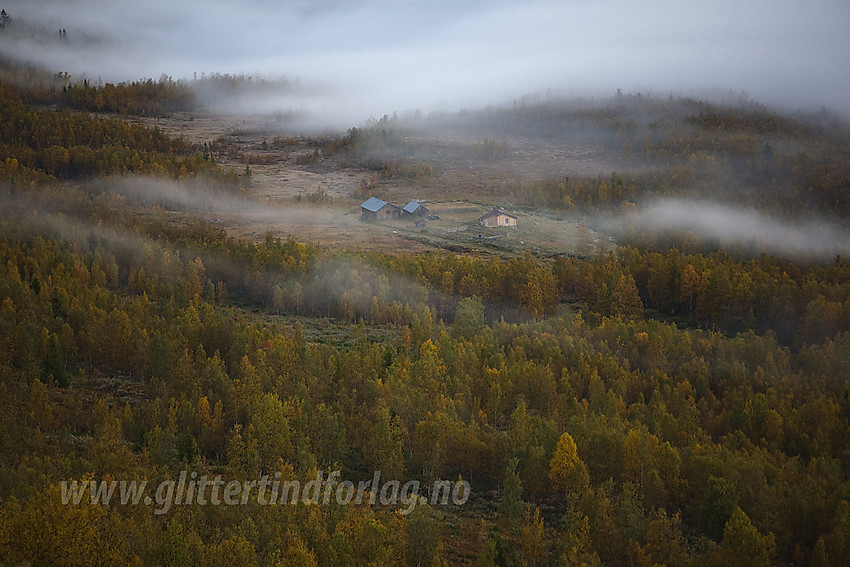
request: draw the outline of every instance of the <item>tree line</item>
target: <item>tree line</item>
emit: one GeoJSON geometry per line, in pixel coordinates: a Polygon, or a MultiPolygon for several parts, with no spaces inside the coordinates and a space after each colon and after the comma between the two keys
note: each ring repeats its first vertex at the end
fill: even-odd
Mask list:
{"type": "Polygon", "coordinates": [[[0,97],[4,102],[0,111],[0,118],[4,125],[0,138],[0,171],[4,180],[29,185],[61,179],[83,179],[104,175],[139,173],[177,178],[200,176],[226,184],[239,184],[239,177],[233,172],[224,171],[216,165],[208,151],[183,139],[170,137],[159,129],[115,119],[103,118],[66,111],[41,110],[25,103],[19,92],[14,88],[0,83],[0,97]]]}

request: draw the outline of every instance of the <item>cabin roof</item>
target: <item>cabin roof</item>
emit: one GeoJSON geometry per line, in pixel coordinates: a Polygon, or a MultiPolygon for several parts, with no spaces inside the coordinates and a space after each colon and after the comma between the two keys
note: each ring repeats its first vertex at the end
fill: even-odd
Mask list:
{"type": "Polygon", "coordinates": [[[483,221],[492,217],[502,215],[515,219],[519,218],[502,210],[497,208],[495,208],[490,211],[479,218],[479,221],[483,221]]]}
{"type": "Polygon", "coordinates": [[[372,212],[376,212],[385,206],[387,202],[382,200],[375,197],[370,197],[368,200],[361,204],[362,208],[372,212]]]}

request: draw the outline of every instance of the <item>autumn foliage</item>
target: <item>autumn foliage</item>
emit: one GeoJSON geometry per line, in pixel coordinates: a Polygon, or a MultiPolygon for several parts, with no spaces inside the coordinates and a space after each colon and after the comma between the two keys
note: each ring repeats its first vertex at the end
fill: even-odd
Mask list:
{"type": "MultiPolygon", "coordinates": [[[[629,246],[600,257],[484,258],[465,255],[375,253],[329,250],[291,238],[235,239],[207,221],[170,223],[114,188],[60,183],[102,174],[149,173],[173,177],[220,175],[215,166],[184,143],[142,126],[59,111],[35,110],[4,89],[0,210],[0,560],[13,564],[255,565],[632,564],[838,564],[846,557],[850,531],[847,476],[850,469],[850,267],[841,257],[826,263],[629,246]],[[331,468],[355,483],[379,471],[402,480],[459,479],[470,482],[474,496],[464,508],[423,506],[409,517],[379,506],[184,506],[158,517],[146,506],[61,505],[58,483],[73,479],[174,479],[182,469],[248,481],[265,474],[304,479],[331,468]]],[[[748,121],[704,117],[694,128],[732,128],[748,121]]],[[[359,144],[356,131],[340,144],[359,144]]]]}

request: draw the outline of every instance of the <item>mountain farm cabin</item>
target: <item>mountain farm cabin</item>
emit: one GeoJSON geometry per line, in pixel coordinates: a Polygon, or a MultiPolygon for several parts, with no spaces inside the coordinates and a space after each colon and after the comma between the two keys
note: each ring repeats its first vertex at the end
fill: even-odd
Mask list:
{"type": "Polygon", "coordinates": [[[416,217],[427,216],[429,213],[428,209],[419,203],[415,201],[410,201],[402,208],[402,212],[408,215],[416,217]]]}
{"type": "Polygon", "coordinates": [[[374,197],[371,197],[361,205],[362,216],[364,220],[381,220],[399,217],[400,213],[399,207],[374,197]]]}
{"type": "Polygon", "coordinates": [[[481,225],[485,227],[499,227],[503,226],[512,227],[516,227],[518,218],[497,208],[495,208],[478,219],[481,225]]]}

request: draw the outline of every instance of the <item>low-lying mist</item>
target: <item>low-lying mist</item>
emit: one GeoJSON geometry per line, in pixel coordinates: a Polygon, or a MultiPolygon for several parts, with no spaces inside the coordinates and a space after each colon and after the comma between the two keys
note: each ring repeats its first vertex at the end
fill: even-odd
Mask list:
{"type": "Polygon", "coordinates": [[[804,259],[827,260],[839,255],[844,256],[850,255],[850,230],[845,226],[839,226],[830,222],[811,218],[791,221],[754,210],[737,207],[715,202],[685,199],[664,199],[644,204],[635,212],[615,217],[601,218],[594,224],[602,230],[609,231],[619,236],[638,239],[662,233],[684,236],[691,234],[701,241],[711,243],[723,249],[745,250],[749,253],[767,253],[804,259]]]}
{"type": "Polygon", "coordinates": [[[167,209],[180,210],[202,215],[214,221],[219,214],[226,214],[254,221],[272,222],[278,231],[286,231],[297,225],[323,224],[333,218],[333,213],[322,207],[296,206],[291,202],[272,202],[255,199],[230,191],[214,188],[201,181],[191,181],[176,182],[157,177],[135,176],[107,178],[93,182],[93,188],[98,191],[113,191],[143,205],[150,206],[158,205],[167,209]]]}
{"type": "MultiPolygon", "coordinates": [[[[0,193],[5,206],[0,212],[0,233],[8,229],[23,237],[37,236],[66,242],[79,252],[92,253],[99,251],[119,257],[148,256],[153,251],[178,249],[184,264],[200,258],[211,281],[225,281],[229,289],[241,289],[245,296],[271,310],[299,312],[317,316],[345,316],[353,320],[360,318],[374,320],[389,317],[409,317],[429,307],[450,318],[459,298],[428,287],[424,282],[375,265],[359,254],[330,250],[312,257],[308,265],[283,267],[273,263],[258,263],[229,255],[219,246],[209,247],[190,238],[174,243],[150,235],[146,229],[124,227],[119,217],[110,222],[66,211],[41,197],[0,193]]],[[[251,219],[273,218],[281,231],[296,223],[323,222],[322,209],[318,207],[292,208],[273,206],[241,197],[208,190],[200,183],[190,184],[143,177],[130,177],[99,181],[86,189],[95,200],[102,192],[151,206],[161,206],[193,213],[214,213],[220,211],[242,214],[251,219]]],[[[513,320],[525,320],[532,314],[519,307],[500,306],[492,311],[513,320]]],[[[275,247],[275,240],[267,240],[264,245],[275,247]]],[[[269,257],[275,256],[271,248],[269,257]]]]}
{"type": "Polygon", "coordinates": [[[190,80],[196,73],[252,74],[274,79],[285,77],[298,81],[299,90],[290,86],[245,97],[231,110],[300,114],[316,126],[348,127],[391,112],[448,110],[507,103],[525,94],[553,89],[569,94],[611,94],[617,90],[665,93],[712,89],[743,91],[765,103],[810,109],[825,106],[850,114],[850,69],[843,60],[850,47],[846,24],[850,19],[850,3],[834,0],[821,0],[803,4],[767,1],[684,4],[660,0],[641,3],[542,0],[534,3],[420,1],[389,3],[373,0],[358,3],[153,1],[144,3],[97,0],[9,0],[4,6],[15,21],[29,23],[31,34],[0,33],[0,53],[54,69],[114,82],[166,75],[190,80]]]}

